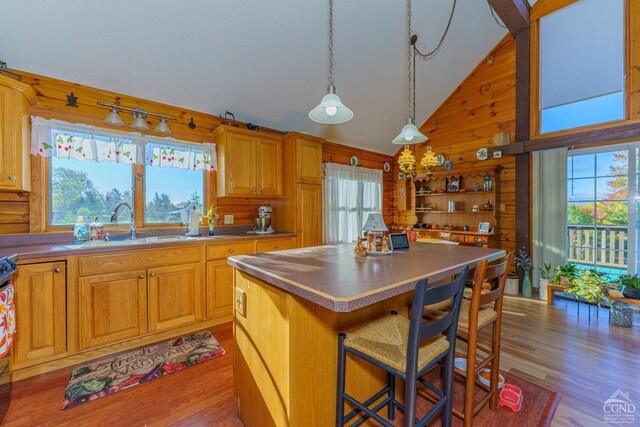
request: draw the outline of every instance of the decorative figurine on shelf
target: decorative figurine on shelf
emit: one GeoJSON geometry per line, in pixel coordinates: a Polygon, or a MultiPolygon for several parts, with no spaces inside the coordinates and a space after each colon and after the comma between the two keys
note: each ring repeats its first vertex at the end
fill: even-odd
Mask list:
{"type": "Polygon", "coordinates": [[[382,252],[390,252],[390,247],[389,240],[388,236],[384,235],[382,239],[382,252]]]}
{"type": "Polygon", "coordinates": [[[207,224],[208,228],[208,236],[214,236],[215,224],[219,218],[219,216],[216,212],[218,208],[211,205],[207,211],[202,218],[202,222],[207,224]]]}
{"type": "Polygon", "coordinates": [[[358,237],[357,239],[357,243],[355,248],[354,251],[355,256],[360,257],[366,257],[367,255],[367,250],[364,243],[366,239],[364,238],[358,237]]]}
{"type": "Polygon", "coordinates": [[[417,233],[414,231],[413,230],[412,226],[407,226],[403,232],[403,233],[407,235],[409,241],[416,241],[417,239],[417,233]]]}
{"type": "Polygon", "coordinates": [[[492,191],[493,189],[492,176],[488,173],[484,175],[483,186],[483,191],[492,191]]]}

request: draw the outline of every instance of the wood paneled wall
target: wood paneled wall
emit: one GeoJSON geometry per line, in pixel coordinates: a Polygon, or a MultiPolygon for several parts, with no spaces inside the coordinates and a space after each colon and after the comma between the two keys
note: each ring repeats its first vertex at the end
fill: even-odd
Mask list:
{"type": "MultiPolygon", "coordinates": [[[[129,127],[123,128],[115,127],[104,124],[103,120],[109,110],[96,104],[97,100],[129,107],[139,107],[147,111],[162,113],[176,117],[177,121],[169,121],[173,137],[180,140],[199,142],[213,142],[212,131],[220,125],[221,121],[219,117],[212,115],[129,96],[110,91],[86,86],[20,71],[16,71],[23,76],[22,82],[33,85],[40,103],[32,107],[31,114],[48,119],[57,119],[75,123],[82,123],[121,132],[131,132],[136,130],[129,127]],[[68,107],[66,96],[72,92],[78,97],[78,107],[68,107]],[[191,129],[187,126],[192,117],[197,128],[191,129]]],[[[0,234],[6,234],[44,231],[42,217],[47,218],[41,213],[34,214],[42,204],[28,202],[42,199],[46,190],[40,181],[35,184],[31,194],[0,193],[0,234]],[[32,219],[30,224],[30,210],[32,219]]],[[[251,225],[260,205],[270,205],[270,200],[242,199],[216,199],[215,173],[211,173],[209,179],[208,194],[205,198],[219,207],[218,211],[221,217],[220,225],[225,214],[233,214],[235,218],[234,225],[251,225]]],[[[150,131],[142,132],[156,137],[163,136],[151,131],[157,123],[157,118],[148,118],[150,131]]],[[[124,112],[120,112],[124,121],[129,124],[133,119],[124,112]]],[[[42,170],[39,164],[35,166],[34,171],[42,170]]]]}
{"type": "MultiPolygon", "coordinates": [[[[498,133],[515,132],[515,41],[509,34],[501,41],[419,129],[430,138],[428,143],[436,154],[441,154],[454,163],[452,174],[467,168],[482,167],[490,167],[501,164],[504,168],[499,177],[499,188],[496,207],[500,210],[498,228],[502,233],[500,237],[501,247],[507,250],[515,250],[515,157],[478,161],[475,154],[479,148],[492,146],[493,136],[498,133]]],[[[394,179],[394,225],[413,225],[417,219],[413,210],[403,211],[398,210],[398,181],[394,179]]],[[[420,144],[414,148],[418,164],[427,144],[420,144]]],[[[445,169],[438,166],[434,171],[445,169]]],[[[416,189],[411,188],[412,195],[416,189]]]]}
{"type": "MultiPolygon", "coordinates": [[[[393,166],[394,157],[361,149],[335,144],[336,143],[325,142],[323,146],[323,162],[328,162],[349,165],[351,156],[356,155],[359,160],[358,166],[374,169],[382,170],[384,162],[388,162],[393,166]]],[[[386,223],[389,227],[393,223],[394,211],[393,201],[394,185],[395,180],[392,172],[387,173],[383,172],[383,215],[386,223]]]]}

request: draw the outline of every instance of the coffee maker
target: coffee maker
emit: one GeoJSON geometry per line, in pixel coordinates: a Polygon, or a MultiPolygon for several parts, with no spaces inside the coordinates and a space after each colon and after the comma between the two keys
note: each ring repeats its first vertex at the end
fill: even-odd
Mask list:
{"type": "Polygon", "coordinates": [[[255,233],[258,234],[269,234],[275,231],[271,226],[271,216],[272,208],[269,206],[260,206],[258,209],[258,216],[255,220],[256,224],[255,233]]]}

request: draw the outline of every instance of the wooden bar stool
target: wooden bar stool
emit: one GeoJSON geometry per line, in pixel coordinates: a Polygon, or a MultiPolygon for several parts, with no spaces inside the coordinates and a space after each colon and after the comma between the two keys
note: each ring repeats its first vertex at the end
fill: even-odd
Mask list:
{"type": "Polygon", "coordinates": [[[351,332],[339,334],[338,355],[338,376],[336,425],[341,426],[353,420],[353,425],[359,425],[371,417],[383,426],[392,427],[396,408],[404,413],[404,426],[423,426],[440,412],[443,426],[450,426],[452,415],[453,384],[456,332],[464,286],[468,273],[468,267],[464,267],[453,282],[428,288],[426,278],[417,282],[414,293],[413,306],[421,308],[412,312],[410,320],[399,315],[395,312],[367,323],[351,332]],[[362,403],[345,392],[346,362],[347,352],[387,371],[387,385],[362,403]],[[437,402],[420,421],[416,419],[416,401],[418,382],[429,389],[436,395],[437,402]],[[423,324],[422,311],[428,302],[439,302],[452,299],[451,310],[445,316],[423,324]],[[444,366],[442,371],[443,389],[439,389],[422,378],[427,373],[442,362],[444,366]],[[395,397],[395,377],[405,380],[405,405],[400,404],[395,397]],[[345,415],[345,401],[354,409],[345,415]],[[387,420],[378,414],[387,406],[387,420]]]}
{"type": "MultiPolygon", "coordinates": [[[[466,427],[472,425],[473,418],[488,402],[492,410],[497,410],[500,351],[502,309],[504,290],[509,266],[513,259],[513,253],[509,253],[506,257],[496,263],[488,265],[487,261],[481,262],[475,270],[471,292],[466,294],[461,304],[457,333],[457,338],[467,343],[467,371],[454,370],[465,379],[464,410],[460,412],[454,408],[453,414],[462,419],[466,427]],[[492,337],[490,350],[478,344],[478,337],[479,331],[492,325],[492,337]],[[477,372],[489,366],[491,370],[490,387],[486,387],[477,380],[477,372]],[[474,404],[475,385],[488,392],[478,403],[474,404]],[[486,358],[478,361],[478,349],[487,354],[486,358]],[[483,284],[489,284],[491,289],[483,290],[483,284]]],[[[450,309],[444,304],[428,306],[424,311],[426,319],[439,318],[448,313],[450,309]]]]}

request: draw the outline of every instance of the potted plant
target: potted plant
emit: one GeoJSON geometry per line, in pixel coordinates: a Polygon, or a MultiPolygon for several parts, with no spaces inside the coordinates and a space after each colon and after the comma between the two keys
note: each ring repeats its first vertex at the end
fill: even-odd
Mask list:
{"type": "Polygon", "coordinates": [[[635,273],[633,276],[629,275],[624,275],[620,277],[621,290],[623,295],[628,298],[635,299],[640,299],[640,279],[635,273]]]}
{"type": "Polygon", "coordinates": [[[533,265],[531,258],[525,249],[526,248],[521,248],[518,252],[515,258],[515,262],[516,266],[523,269],[524,273],[522,284],[522,292],[523,296],[528,297],[532,296],[531,282],[530,275],[530,271],[533,265]]]}
{"type": "Polygon", "coordinates": [[[566,264],[557,266],[553,281],[553,282],[562,286],[567,287],[570,283],[577,275],[577,267],[573,264],[568,263],[566,264]]]}
{"type": "Polygon", "coordinates": [[[219,216],[216,212],[218,208],[211,205],[202,218],[202,222],[208,226],[208,236],[214,236],[215,224],[219,218],[219,216]]]}
{"type": "Polygon", "coordinates": [[[602,301],[608,301],[606,294],[606,290],[608,287],[608,283],[604,278],[604,274],[598,272],[594,270],[584,270],[579,273],[568,283],[566,292],[576,297],[576,299],[582,298],[589,303],[596,303],[599,307],[602,301]]]}
{"type": "Polygon", "coordinates": [[[552,274],[551,272],[552,268],[551,264],[544,263],[542,268],[539,268],[540,275],[539,282],[539,295],[540,299],[545,300],[547,299],[547,288],[549,283],[552,278],[552,274]]]}

